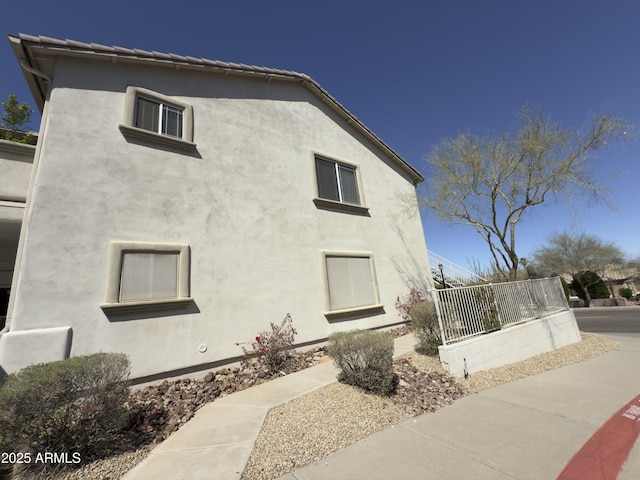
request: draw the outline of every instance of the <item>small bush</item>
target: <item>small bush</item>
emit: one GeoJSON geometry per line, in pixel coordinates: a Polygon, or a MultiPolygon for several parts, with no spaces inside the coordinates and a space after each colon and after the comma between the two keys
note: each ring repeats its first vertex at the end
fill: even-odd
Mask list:
{"type": "Polygon", "coordinates": [[[411,289],[409,295],[403,298],[398,297],[396,303],[396,307],[403,319],[410,322],[418,342],[416,349],[417,352],[425,355],[438,355],[438,348],[442,342],[436,308],[433,303],[423,296],[421,292],[415,289],[411,289]]]}
{"type": "Polygon", "coordinates": [[[620,296],[627,299],[628,300],[632,298],[633,294],[632,295],[632,290],[629,288],[620,288],[618,293],[619,293],[620,296]]]}
{"type": "Polygon", "coordinates": [[[280,324],[270,323],[271,331],[265,331],[261,332],[256,336],[254,341],[250,342],[251,348],[247,348],[245,344],[237,343],[242,349],[244,353],[243,363],[246,365],[250,364],[253,359],[257,359],[262,364],[271,372],[277,371],[285,362],[289,357],[293,349],[294,338],[297,333],[296,329],[293,327],[291,315],[288,313],[280,324]]]}
{"type": "Polygon", "coordinates": [[[382,395],[389,395],[393,393],[397,384],[397,379],[393,370],[393,354],[394,346],[393,339],[390,334],[383,332],[376,332],[365,330],[335,333],[329,336],[328,351],[334,362],[341,370],[339,381],[382,395]]]}
{"type": "Polygon", "coordinates": [[[487,286],[488,287],[480,288],[474,292],[475,303],[474,307],[482,320],[485,334],[501,329],[495,296],[491,287],[487,286]]]}
{"type": "Polygon", "coordinates": [[[43,452],[63,452],[79,454],[83,462],[109,455],[122,444],[122,431],[128,423],[128,414],[124,404],[128,393],[127,383],[130,367],[128,357],[124,354],[98,353],[93,355],[74,357],[66,360],[31,366],[8,376],[0,389],[0,445],[3,451],[32,453],[32,457],[43,452]]]}
{"type": "Polygon", "coordinates": [[[438,348],[442,343],[437,313],[434,302],[426,301],[414,305],[411,315],[411,322],[414,329],[414,333],[418,341],[416,352],[426,355],[438,355],[438,348]]]}
{"type": "Polygon", "coordinates": [[[403,320],[410,322],[411,320],[411,313],[413,308],[416,304],[428,301],[418,289],[412,288],[407,296],[402,297],[398,296],[396,301],[395,306],[403,320]]]}

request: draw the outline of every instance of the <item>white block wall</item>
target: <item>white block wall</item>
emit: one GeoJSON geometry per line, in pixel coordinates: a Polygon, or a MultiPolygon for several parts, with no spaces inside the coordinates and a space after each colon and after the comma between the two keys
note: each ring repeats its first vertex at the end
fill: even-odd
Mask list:
{"type": "Polygon", "coordinates": [[[439,353],[442,364],[449,373],[455,376],[464,376],[466,361],[466,369],[469,374],[521,361],[539,354],[581,341],[580,333],[572,310],[567,310],[550,316],[457,343],[439,347],[439,353]]]}

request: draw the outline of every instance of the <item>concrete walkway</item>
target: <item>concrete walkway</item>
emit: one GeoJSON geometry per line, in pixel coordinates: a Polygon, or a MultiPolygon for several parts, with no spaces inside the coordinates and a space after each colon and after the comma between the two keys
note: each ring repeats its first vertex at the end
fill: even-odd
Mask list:
{"type": "MultiPolygon", "coordinates": [[[[339,371],[330,361],[221,398],[199,409],[190,421],[152,451],[144,461],[124,476],[122,480],[181,480],[216,480],[239,479],[249,458],[267,413],[272,408],[335,382],[339,371]]],[[[398,358],[411,352],[416,342],[411,334],[395,340],[394,357],[398,358]]]]}
{"type": "MultiPolygon", "coordinates": [[[[370,436],[317,462],[285,476],[281,480],[351,479],[555,479],[572,457],[609,418],[640,392],[640,335],[611,336],[621,345],[618,349],[590,360],[492,388],[458,400],[452,405],[438,411],[408,420],[397,426],[370,436]]],[[[329,362],[220,399],[200,409],[193,419],[154,450],[147,459],[125,476],[124,480],[155,479],[239,479],[270,408],[335,382],[337,369],[329,362]]],[[[640,479],[640,444],[636,445],[617,480],[640,479]]],[[[396,357],[408,354],[416,343],[411,335],[396,339],[396,357]]]]}

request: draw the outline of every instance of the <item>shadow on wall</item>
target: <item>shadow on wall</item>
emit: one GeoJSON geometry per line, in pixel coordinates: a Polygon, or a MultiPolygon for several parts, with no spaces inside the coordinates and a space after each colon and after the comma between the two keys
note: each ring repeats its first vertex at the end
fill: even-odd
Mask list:
{"type": "Polygon", "coordinates": [[[170,307],[166,306],[160,307],[157,309],[149,308],[149,306],[145,306],[138,310],[119,312],[117,310],[109,311],[102,311],[110,322],[114,322],[138,320],[153,319],[157,319],[159,309],[162,313],[161,316],[164,317],[179,315],[194,314],[202,313],[193,299],[188,299],[182,304],[170,307]]]}
{"type": "MultiPolygon", "coordinates": [[[[400,239],[404,247],[405,253],[401,258],[409,260],[400,261],[397,257],[392,254],[390,258],[394,266],[400,275],[409,290],[413,288],[425,294],[434,288],[433,281],[429,273],[429,265],[420,263],[416,258],[407,243],[406,238],[396,218],[392,219],[392,227],[400,239]]],[[[405,215],[409,215],[412,213],[405,210],[405,215]]],[[[406,209],[410,208],[407,204],[406,209]]]]}

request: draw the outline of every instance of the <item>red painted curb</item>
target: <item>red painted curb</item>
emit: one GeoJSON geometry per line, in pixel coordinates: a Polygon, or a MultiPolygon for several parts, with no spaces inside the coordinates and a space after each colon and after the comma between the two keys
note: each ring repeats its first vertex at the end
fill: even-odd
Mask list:
{"type": "Polygon", "coordinates": [[[609,419],[571,459],[557,478],[557,480],[615,480],[635,443],[640,433],[640,395],[638,395],[609,419]]]}

